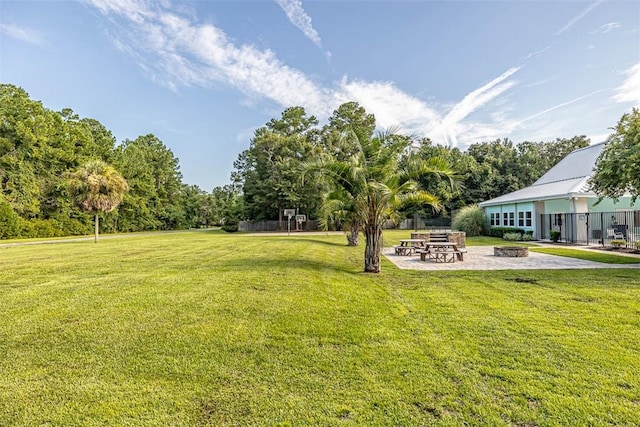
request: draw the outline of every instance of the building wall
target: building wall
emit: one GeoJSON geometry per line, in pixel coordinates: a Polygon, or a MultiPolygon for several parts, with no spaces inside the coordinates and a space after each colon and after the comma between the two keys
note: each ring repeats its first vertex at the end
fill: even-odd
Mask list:
{"type": "Polygon", "coordinates": [[[533,202],[525,202],[521,203],[516,203],[485,207],[486,220],[490,227],[514,227],[523,229],[526,231],[534,231],[536,226],[536,214],[533,202]]]}
{"type": "Polygon", "coordinates": [[[553,199],[544,201],[544,213],[548,214],[549,213],[562,213],[571,212],[571,206],[570,199],[566,198],[562,199],[553,199]]]}
{"type": "Polygon", "coordinates": [[[597,197],[593,197],[588,199],[588,212],[611,212],[619,210],[636,210],[640,209],[640,199],[634,204],[631,203],[631,197],[624,197],[619,200],[618,203],[614,203],[612,199],[603,199],[600,203],[596,205],[597,197]]]}

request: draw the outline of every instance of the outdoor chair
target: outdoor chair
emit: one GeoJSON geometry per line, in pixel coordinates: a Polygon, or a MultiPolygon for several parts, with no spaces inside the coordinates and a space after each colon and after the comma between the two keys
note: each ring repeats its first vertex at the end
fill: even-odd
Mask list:
{"type": "Polygon", "coordinates": [[[609,228],[611,229],[607,229],[607,238],[609,239],[622,240],[626,240],[624,235],[623,233],[619,231],[614,231],[616,230],[609,228]]]}

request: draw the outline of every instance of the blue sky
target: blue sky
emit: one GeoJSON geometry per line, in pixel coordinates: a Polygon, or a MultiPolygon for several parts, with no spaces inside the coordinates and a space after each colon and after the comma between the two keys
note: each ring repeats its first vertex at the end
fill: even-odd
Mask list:
{"type": "Polygon", "coordinates": [[[356,100],[375,116],[380,127],[399,126],[404,132],[463,149],[472,143],[508,137],[515,142],[548,140],[585,134],[597,143],[605,139],[622,114],[640,105],[640,1],[328,1],[268,0],[251,1],[93,0],[67,1],[0,0],[0,81],[21,86],[34,98],[55,111],[69,106],[82,117],[96,118],[111,130],[119,141],[153,132],[178,156],[185,182],[208,190],[227,183],[237,155],[249,146],[252,132],[289,106],[300,105],[323,122],[341,102],[356,100]]]}

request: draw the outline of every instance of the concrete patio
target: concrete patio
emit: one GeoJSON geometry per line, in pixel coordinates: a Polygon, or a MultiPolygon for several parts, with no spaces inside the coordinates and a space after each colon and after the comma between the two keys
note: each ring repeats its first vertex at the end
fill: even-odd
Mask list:
{"type": "Polygon", "coordinates": [[[529,256],[520,258],[500,257],[493,256],[493,246],[472,246],[464,248],[468,251],[464,256],[464,261],[457,261],[453,263],[436,263],[432,261],[421,261],[419,255],[410,256],[394,255],[394,247],[384,247],[382,253],[400,269],[445,271],[460,270],[504,270],[527,269],[592,269],[613,268],[640,269],[640,264],[608,264],[578,259],[545,254],[529,251],[529,256]]]}

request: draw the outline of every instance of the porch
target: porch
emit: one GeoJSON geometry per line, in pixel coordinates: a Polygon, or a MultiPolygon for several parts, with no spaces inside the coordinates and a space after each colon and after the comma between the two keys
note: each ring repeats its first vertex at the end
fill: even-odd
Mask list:
{"type": "Polygon", "coordinates": [[[627,247],[634,247],[640,245],[640,210],[630,211],[602,212],[568,213],[540,214],[539,219],[538,238],[542,240],[550,240],[552,231],[560,232],[560,241],[570,243],[590,245],[610,245],[611,240],[625,240],[627,247]]]}

